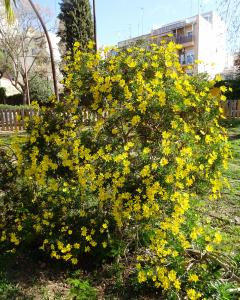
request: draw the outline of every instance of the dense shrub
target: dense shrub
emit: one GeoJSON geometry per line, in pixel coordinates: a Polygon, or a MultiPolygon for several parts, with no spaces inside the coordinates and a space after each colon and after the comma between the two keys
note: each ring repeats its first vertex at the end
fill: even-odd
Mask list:
{"type": "Polygon", "coordinates": [[[225,94],[228,100],[239,100],[240,98],[240,79],[238,78],[239,79],[229,80],[225,80],[217,82],[216,85],[218,87],[222,86],[226,86],[228,88],[225,94]]]}
{"type": "Polygon", "coordinates": [[[4,109],[15,110],[27,109],[32,108],[34,107],[27,105],[14,105],[4,104],[0,104],[0,109],[4,109]]]}
{"type": "Polygon", "coordinates": [[[0,104],[3,103],[5,103],[6,95],[6,89],[2,87],[0,87],[0,104]]]}
{"type": "MultiPolygon", "coordinates": [[[[50,82],[44,78],[38,75],[33,76],[29,81],[29,90],[31,102],[36,101],[41,105],[43,103],[47,104],[46,103],[48,102],[48,98],[52,95],[52,90],[50,82]]],[[[23,102],[23,95],[21,94],[17,94],[9,96],[6,96],[5,91],[5,89],[1,88],[0,89],[0,104],[13,105],[17,105],[22,106],[23,102]]]]}
{"type": "Polygon", "coordinates": [[[5,103],[9,105],[22,105],[23,103],[23,95],[21,94],[17,94],[9,96],[6,98],[6,102],[5,103]]]}
{"type": "Polygon", "coordinates": [[[219,106],[219,93],[212,91],[215,82],[198,77],[190,77],[183,72],[179,63],[177,52],[180,46],[171,43],[160,46],[153,45],[147,49],[136,48],[92,54],[81,53],[76,42],[74,61],[66,66],[65,86],[69,93],[62,102],[58,103],[53,100],[30,122],[25,144],[15,147],[18,172],[30,194],[26,201],[21,197],[16,202],[16,210],[4,212],[1,224],[2,249],[13,248],[31,239],[52,257],[77,264],[85,254],[100,258],[130,254],[135,258],[139,283],[150,282],[163,291],[167,297],[197,299],[204,295],[205,286],[218,275],[218,269],[208,264],[210,256],[221,239],[220,233],[204,228],[194,211],[203,195],[208,202],[218,198],[224,182],[221,172],[222,166],[226,167],[229,151],[225,130],[218,124],[223,110],[219,106]],[[87,121],[84,110],[93,115],[87,121]]]}
{"type": "Polygon", "coordinates": [[[52,89],[49,81],[42,77],[38,75],[35,75],[34,77],[30,79],[29,84],[29,89],[31,101],[37,101],[40,105],[47,102],[49,97],[53,94],[52,91],[52,89]]]}

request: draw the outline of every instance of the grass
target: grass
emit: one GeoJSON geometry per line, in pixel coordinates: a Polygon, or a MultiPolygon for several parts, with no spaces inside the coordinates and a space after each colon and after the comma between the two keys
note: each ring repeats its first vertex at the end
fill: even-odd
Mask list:
{"type": "MultiPolygon", "coordinates": [[[[28,253],[24,253],[0,255],[0,300],[10,299],[27,300],[35,299],[40,300],[62,300],[75,299],[73,295],[73,289],[80,289],[82,293],[86,293],[93,292],[92,286],[97,289],[98,293],[97,299],[155,299],[162,299],[157,295],[145,295],[141,295],[140,290],[131,290],[134,285],[128,286],[123,281],[118,271],[119,266],[113,265],[107,265],[90,273],[82,270],[77,271],[73,269],[66,268],[62,263],[49,262],[45,257],[39,256],[39,254],[28,253]],[[71,287],[71,282],[74,283],[71,287]]],[[[232,148],[233,157],[230,162],[229,169],[224,172],[231,185],[231,189],[225,189],[222,194],[222,198],[218,201],[213,202],[205,208],[204,217],[207,223],[220,230],[223,234],[223,242],[220,247],[226,254],[234,258],[236,264],[240,265],[240,179],[240,120],[226,121],[224,125],[228,128],[229,137],[232,148]]],[[[9,145],[13,137],[5,135],[0,138],[5,145],[9,145]]]]}
{"type": "Polygon", "coordinates": [[[228,131],[229,139],[231,144],[232,158],[229,164],[229,168],[223,173],[228,180],[230,184],[230,189],[227,188],[223,190],[221,199],[214,202],[207,206],[207,210],[205,212],[208,216],[209,219],[212,226],[219,229],[222,232],[223,236],[222,250],[226,253],[232,256],[235,256],[240,254],[240,185],[240,176],[239,178],[240,170],[240,120],[230,120],[224,123],[228,131]]]}
{"type": "Polygon", "coordinates": [[[25,133],[18,133],[17,135],[14,133],[6,134],[5,132],[1,132],[3,133],[0,133],[0,145],[9,146],[13,141],[14,139],[15,141],[17,137],[19,143],[21,143],[21,142],[24,138],[25,137],[25,133]]]}
{"type": "Polygon", "coordinates": [[[18,110],[23,109],[29,109],[33,107],[30,105],[12,105],[4,104],[0,104],[0,109],[6,109],[13,110],[20,109],[18,110]]]}

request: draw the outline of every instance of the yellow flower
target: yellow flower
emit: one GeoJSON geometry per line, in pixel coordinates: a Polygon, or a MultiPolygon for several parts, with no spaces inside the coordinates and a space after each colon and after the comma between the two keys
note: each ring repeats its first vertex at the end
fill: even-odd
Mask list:
{"type": "Polygon", "coordinates": [[[19,224],[17,228],[19,230],[17,231],[22,231],[23,228],[22,225],[19,224]]]}
{"type": "Polygon", "coordinates": [[[139,271],[138,274],[138,282],[141,283],[146,281],[147,279],[147,278],[144,271],[139,271]]]}
{"type": "Polygon", "coordinates": [[[218,81],[216,82],[221,81],[222,81],[222,76],[218,74],[215,76],[215,81],[218,81]]]}
{"type": "Polygon", "coordinates": [[[152,170],[156,170],[158,166],[159,165],[155,162],[153,162],[151,168],[152,166],[152,170]]]}
{"type": "Polygon", "coordinates": [[[75,49],[76,48],[79,48],[80,46],[80,42],[76,41],[74,44],[75,49]]]}
{"type": "Polygon", "coordinates": [[[101,226],[105,229],[109,228],[108,227],[108,224],[106,223],[105,223],[101,226]]]}
{"type": "Polygon", "coordinates": [[[88,246],[86,246],[84,250],[86,253],[89,252],[90,252],[91,248],[88,246]]]}
{"type": "Polygon", "coordinates": [[[214,250],[212,246],[213,245],[208,244],[205,249],[207,250],[205,251],[212,252],[214,250]]]}
{"type": "Polygon", "coordinates": [[[146,147],[143,149],[143,154],[147,154],[150,153],[151,149],[150,151],[150,148],[146,147]]]}
{"type": "Polygon", "coordinates": [[[87,241],[91,241],[92,239],[91,235],[87,235],[86,238],[87,241]]]}
{"type": "Polygon", "coordinates": [[[187,295],[190,300],[196,300],[200,298],[201,296],[201,294],[193,289],[188,289],[187,291],[187,295]]]}
{"type": "Polygon", "coordinates": [[[128,64],[129,67],[132,68],[136,67],[137,64],[136,61],[130,61],[128,64]]]}
{"type": "Polygon", "coordinates": [[[150,167],[151,166],[148,165],[144,166],[145,167],[141,170],[140,174],[142,177],[146,177],[150,175],[150,167]]]}
{"type": "Polygon", "coordinates": [[[163,157],[160,161],[160,165],[163,166],[167,165],[169,162],[167,158],[163,157]]]}
{"type": "Polygon", "coordinates": [[[124,146],[124,150],[127,151],[132,148],[134,147],[134,143],[133,142],[129,142],[124,146]]]}
{"type": "Polygon", "coordinates": [[[226,92],[227,91],[227,87],[225,86],[221,86],[220,89],[222,92],[226,92]]]}
{"type": "Polygon", "coordinates": [[[213,242],[218,244],[222,241],[222,237],[220,233],[218,232],[216,232],[215,235],[213,242]]]}
{"type": "Polygon", "coordinates": [[[174,282],[174,287],[178,290],[182,289],[181,288],[181,284],[179,280],[177,278],[174,282]]]}
{"type": "Polygon", "coordinates": [[[155,74],[156,77],[160,79],[162,79],[163,75],[160,71],[157,71],[155,74]]]}
{"type": "Polygon", "coordinates": [[[82,227],[81,230],[81,234],[82,236],[86,236],[87,234],[87,228],[86,227],[82,227]]]}
{"type": "Polygon", "coordinates": [[[89,49],[93,49],[95,44],[95,42],[93,41],[89,41],[88,46],[89,49]]]}
{"type": "Polygon", "coordinates": [[[133,126],[137,125],[140,121],[141,120],[140,116],[137,115],[133,117],[131,121],[131,123],[133,126]]]}
{"type": "Polygon", "coordinates": [[[107,247],[107,243],[106,242],[102,242],[102,247],[105,248],[107,247]]]}
{"type": "Polygon", "coordinates": [[[74,245],[73,245],[75,249],[79,249],[80,248],[80,244],[78,243],[74,243],[74,245]]]}
{"type": "Polygon", "coordinates": [[[176,279],[176,272],[173,270],[171,270],[168,275],[169,280],[174,282],[176,279]]]}
{"type": "Polygon", "coordinates": [[[72,264],[76,265],[78,263],[78,259],[76,258],[72,258],[71,260],[72,264]]]}
{"type": "Polygon", "coordinates": [[[112,134],[114,134],[114,135],[118,133],[120,131],[116,128],[112,129],[112,134]]]}
{"type": "Polygon", "coordinates": [[[199,279],[199,277],[195,274],[191,274],[190,276],[189,274],[188,281],[193,282],[197,282],[199,279]]]}
{"type": "Polygon", "coordinates": [[[15,233],[11,233],[10,236],[10,241],[16,245],[16,246],[19,245],[20,242],[18,238],[17,238],[15,233]]]}

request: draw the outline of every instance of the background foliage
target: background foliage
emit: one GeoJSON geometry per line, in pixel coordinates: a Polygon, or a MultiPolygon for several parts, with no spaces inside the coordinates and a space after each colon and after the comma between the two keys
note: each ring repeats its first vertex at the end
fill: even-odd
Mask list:
{"type": "Polygon", "coordinates": [[[93,22],[89,0],[71,0],[69,1],[63,0],[60,4],[60,9],[61,11],[58,17],[61,21],[60,28],[58,34],[60,36],[62,45],[66,51],[71,51],[75,42],[78,41],[80,42],[81,48],[84,51],[88,50],[87,46],[89,41],[93,40],[94,37],[93,22]]]}

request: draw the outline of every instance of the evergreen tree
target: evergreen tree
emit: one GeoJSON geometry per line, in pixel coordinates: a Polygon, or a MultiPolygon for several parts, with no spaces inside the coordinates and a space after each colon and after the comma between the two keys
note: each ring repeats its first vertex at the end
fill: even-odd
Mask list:
{"type": "Polygon", "coordinates": [[[80,46],[82,51],[87,51],[87,45],[89,41],[94,39],[94,31],[93,20],[89,0],[61,0],[60,7],[61,11],[59,15],[60,23],[58,35],[61,39],[61,44],[64,45],[66,51],[72,50],[73,46],[76,41],[80,42],[80,46]]]}

